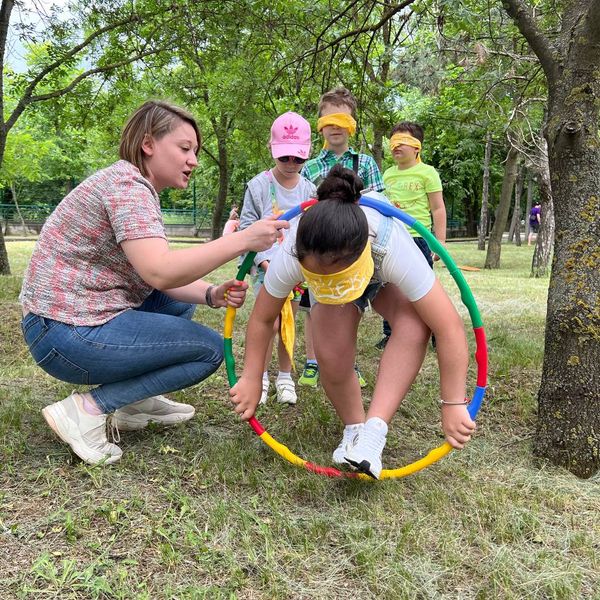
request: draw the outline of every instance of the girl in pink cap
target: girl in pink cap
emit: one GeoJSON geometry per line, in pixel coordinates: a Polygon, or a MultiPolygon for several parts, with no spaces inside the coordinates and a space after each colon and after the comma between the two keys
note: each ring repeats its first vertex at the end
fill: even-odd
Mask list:
{"type": "MultiPolygon", "coordinates": [[[[272,125],[269,146],[275,162],[273,167],[258,174],[247,183],[240,220],[240,230],[243,230],[258,220],[270,215],[278,215],[315,196],[317,187],[299,173],[309,156],[311,147],[311,130],[309,122],[295,112],[287,112],[276,118],[272,125]]],[[[297,398],[294,381],[291,376],[292,360],[281,339],[280,334],[278,344],[279,372],[276,381],[277,400],[281,403],[296,404],[297,398]]],[[[270,262],[279,249],[279,244],[275,243],[270,249],[257,253],[254,262],[254,290],[256,296],[259,292],[270,262]]],[[[260,404],[264,404],[267,400],[269,389],[268,367],[272,353],[273,340],[271,340],[265,358],[260,404]]],[[[295,292],[291,311],[296,314],[301,293],[295,292]]],[[[274,335],[280,330],[279,318],[274,326],[274,335]]]]}

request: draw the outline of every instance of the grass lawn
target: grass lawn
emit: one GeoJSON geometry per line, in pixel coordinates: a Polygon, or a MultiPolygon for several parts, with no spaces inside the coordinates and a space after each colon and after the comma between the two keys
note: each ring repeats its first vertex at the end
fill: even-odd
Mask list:
{"type": "MultiPolygon", "coordinates": [[[[566,472],[535,460],[531,455],[542,354],[547,281],[529,278],[532,248],[503,246],[501,271],[464,272],[481,310],[490,350],[490,389],[478,420],[478,434],[463,452],[454,452],[432,467],[404,479],[377,483],[330,480],[289,465],[271,451],[230,410],[224,366],[206,382],[171,396],[196,406],[197,414],[190,424],[121,435],[122,461],[111,467],[87,467],[56,439],[40,415],[42,407],[68,395],[73,387],[50,378],[34,364],[20,336],[18,296],[22,275],[32,250],[32,242],[11,242],[8,246],[13,275],[0,280],[0,598],[198,599],[202,598],[279,599],[346,598],[439,599],[600,598],[600,489],[597,480],[580,481],[566,472]]],[[[327,465],[342,429],[321,390],[300,390],[298,406],[291,408],[269,403],[258,415],[273,436],[307,459],[327,465]]],[[[420,374],[391,427],[383,465],[390,469],[411,462],[441,443],[435,354],[430,350],[420,374]]],[[[361,324],[358,362],[370,385],[363,392],[367,403],[372,392],[379,354],[374,345],[381,336],[381,320],[369,312],[361,324]]],[[[458,264],[482,267],[485,256],[473,243],[452,243],[449,248],[458,264]]],[[[244,330],[251,302],[236,317],[235,350],[240,364],[244,330]]],[[[223,312],[200,307],[195,318],[222,331],[223,312]]],[[[458,292],[443,266],[435,269],[459,304],[458,292]]],[[[233,262],[209,278],[215,281],[235,274],[233,262]]],[[[302,350],[297,348],[297,366],[301,368],[302,350]]],[[[460,307],[470,331],[466,308],[460,307]]],[[[468,389],[474,386],[473,368],[468,389]]]]}

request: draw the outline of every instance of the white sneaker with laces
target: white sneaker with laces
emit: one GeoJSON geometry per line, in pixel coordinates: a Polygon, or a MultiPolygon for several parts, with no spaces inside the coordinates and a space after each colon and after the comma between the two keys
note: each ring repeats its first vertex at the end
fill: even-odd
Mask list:
{"type": "Polygon", "coordinates": [[[289,379],[278,379],[276,383],[277,401],[280,403],[294,405],[297,401],[297,396],[294,382],[291,378],[289,379]]]}
{"type": "Polygon", "coordinates": [[[70,446],[74,453],[87,463],[93,465],[101,463],[110,464],[117,462],[122,457],[122,450],[116,445],[108,442],[106,434],[107,414],[91,415],[84,410],[82,397],[78,393],[74,392],[63,400],[45,407],[42,411],[43,417],[58,437],[70,446]]]}
{"type": "Polygon", "coordinates": [[[381,456],[386,443],[387,425],[382,419],[376,417],[368,420],[358,434],[358,438],[356,444],[348,450],[345,456],[346,461],[360,471],[375,479],[378,479],[382,470],[382,461],[381,456]]]}
{"type": "Polygon", "coordinates": [[[346,455],[356,443],[358,439],[358,433],[365,425],[362,423],[345,426],[342,439],[338,447],[334,451],[332,457],[332,463],[340,465],[349,465],[345,457],[346,455]]]}
{"type": "Polygon", "coordinates": [[[175,402],[161,395],[142,400],[125,406],[116,410],[113,416],[113,421],[120,431],[131,431],[144,429],[151,422],[163,425],[171,425],[187,421],[193,417],[195,413],[195,408],[187,404],[175,402]]]}
{"type": "Polygon", "coordinates": [[[269,390],[270,384],[269,380],[263,378],[262,383],[262,390],[261,397],[259,402],[260,406],[266,404],[268,397],[269,390]]]}

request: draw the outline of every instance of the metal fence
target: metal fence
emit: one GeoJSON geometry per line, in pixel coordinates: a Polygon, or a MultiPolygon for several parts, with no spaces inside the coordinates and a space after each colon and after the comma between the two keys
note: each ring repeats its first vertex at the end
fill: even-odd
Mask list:
{"type": "MultiPolygon", "coordinates": [[[[161,209],[165,225],[187,225],[194,226],[200,229],[210,227],[212,223],[212,212],[206,208],[198,209],[161,209]]],[[[55,206],[44,204],[36,205],[24,205],[19,207],[21,215],[26,224],[43,224],[53,211],[55,206]]],[[[20,224],[21,220],[17,207],[13,204],[0,204],[0,220],[10,223],[20,224]]]]}

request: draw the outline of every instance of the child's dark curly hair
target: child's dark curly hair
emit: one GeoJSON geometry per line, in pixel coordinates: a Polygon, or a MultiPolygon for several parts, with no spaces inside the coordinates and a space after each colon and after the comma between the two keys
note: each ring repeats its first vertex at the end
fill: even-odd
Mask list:
{"type": "Polygon", "coordinates": [[[317,189],[318,203],[310,208],[300,219],[296,239],[296,256],[300,262],[309,254],[319,255],[319,259],[327,264],[339,263],[343,268],[358,259],[368,241],[368,224],[365,214],[357,204],[364,186],[362,180],[351,170],[336,164],[317,189]]]}

